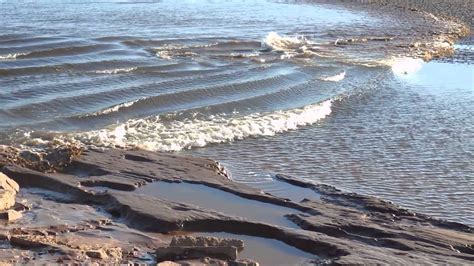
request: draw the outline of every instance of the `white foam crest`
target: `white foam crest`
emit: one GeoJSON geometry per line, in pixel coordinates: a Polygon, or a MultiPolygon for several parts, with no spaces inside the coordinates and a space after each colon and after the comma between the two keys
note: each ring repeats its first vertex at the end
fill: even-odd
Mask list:
{"type": "Polygon", "coordinates": [[[302,36],[292,36],[294,37],[286,36],[282,36],[274,32],[270,32],[264,39],[262,43],[263,46],[271,47],[274,50],[283,53],[279,56],[281,60],[287,59],[291,59],[295,57],[302,58],[300,57],[311,58],[317,56],[325,57],[314,51],[315,43],[307,39],[302,36]]]}
{"type": "Polygon", "coordinates": [[[137,70],[137,67],[133,67],[131,68],[122,68],[107,70],[103,70],[95,71],[95,73],[100,74],[111,74],[128,73],[137,70]]]}
{"type": "Polygon", "coordinates": [[[170,52],[165,50],[161,50],[163,51],[158,51],[156,52],[156,56],[163,59],[170,60],[172,59],[172,56],[170,52]]]}
{"type": "Polygon", "coordinates": [[[250,137],[265,136],[270,136],[278,133],[296,129],[302,126],[313,124],[329,115],[331,111],[332,100],[328,100],[321,103],[290,110],[267,113],[258,113],[242,117],[213,116],[208,119],[188,119],[180,121],[164,122],[158,117],[152,117],[144,119],[132,119],[111,129],[104,129],[73,135],[71,141],[79,141],[83,143],[104,146],[136,147],[156,151],[177,151],[194,147],[201,147],[213,143],[222,143],[250,137]]]}
{"type": "Polygon", "coordinates": [[[248,52],[246,53],[231,53],[230,55],[231,57],[240,58],[246,58],[257,57],[261,54],[258,52],[248,52]]]}
{"type": "Polygon", "coordinates": [[[22,56],[28,55],[30,53],[16,53],[12,54],[0,55],[0,60],[15,60],[17,57],[22,56]]]}
{"type": "Polygon", "coordinates": [[[286,51],[295,49],[299,48],[309,42],[307,40],[301,37],[297,37],[281,36],[275,32],[270,32],[265,38],[263,41],[263,44],[272,48],[275,50],[280,51],[286,51]]]}
{"type": "Polygon", "coordinates": [[[97,116],[117,112],[122,108],[130,107],[131,106],[137,102],[141,100],[142,99],[137,99],[137,100],[126,102],[109,107],[98,111],[93,113],[84,115],[84,117],[97,116]]]}
{"type": "Polygon", "coordinates": [[[337,82],[342,81],[345,77],[346,73],[344,70],[342,73],[332,76],[320,78],[320,80],[325,81],[333,82],[337,82]]]}
{"type": "Polygon", "coordinates": [[[187,49],[206,48],[218,45],[219,43],[215,42],[213,43],[194,45],[188,45],[190,46],[185,45],[171,44],[166,44],[162,46],[152,48],[156,51],[155,55],[160,58],[164,59],[169,60],[176,56],[197,56],[197,53],[190,51],[184,51],[187,49]]]}
{"type": "Polygon", "coordinates": [[[179,50],[175,51],[170,51],[164,50],[162,51],[158,51],[156,52],[156,56],[163,59],[170,60],[174,58],[172,57],[190,57],[197,56],[197,54],[193,52],[187,51],[183,51],[179,50]]]}
{"type": "Polygon", "coordinates": [[[218,45],[220,43],[216,42],[212,42],[214,43],[199,44],[193,45],[189,45],[169,44],[165,44],[161,46],[155,47],[153,48],[155,51],[172,50],[195,49],[193,48],[207,48],[218,45]]]}
{"type": "Polygon", "coordinates": [[[417,73],[423,67],[424,63],[425,62],[421,59],[412,58],[406,57],[403,57],[399,58],[392,58],[383,62],[384,63],[392,68],[393,73],[399,76],[404,75],[411,75],[417,73]]]}
{"type": "Polygon", "coordinates": [[[296,56],[298,54],[294,52],[285,52],[284,54],[280,55],[280,58],[281,60],[290,59],[296,56]]]}

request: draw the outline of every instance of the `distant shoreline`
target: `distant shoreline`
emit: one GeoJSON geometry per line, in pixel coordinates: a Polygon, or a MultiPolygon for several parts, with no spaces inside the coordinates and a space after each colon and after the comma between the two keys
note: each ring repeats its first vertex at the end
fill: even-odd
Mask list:
{"type": "Polygon", "coordinates": [[[336,1],[320,0],[313,0],[312,2],[340,4],[345,5],[349,5],[363,7],[371,6],[378,9],[395,8],[399,8],[405,10],[422,11],[431,13],[435,15],[453,19],[466,24],[472,29],[474,24],[474,0],[394,0],[356,0],[344,1],[340,0],[336,1]]]}
{"type": "Polygon", "coordinates": [[[420,9],[424,11],[429,12],[435,15],[449,17],[458,19],[473,28],[474,6],[474,1],[470,0],[428,0],[430,1],[422,0],[367,0],[369,1],[378,2],[385,5],[389,5],[411,9],[410,8],[420,9]]]}

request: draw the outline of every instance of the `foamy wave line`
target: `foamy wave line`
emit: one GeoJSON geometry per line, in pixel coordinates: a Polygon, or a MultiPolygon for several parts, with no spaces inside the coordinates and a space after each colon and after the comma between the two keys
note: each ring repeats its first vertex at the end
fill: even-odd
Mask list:
{"type": "Polygon", "coordinates": [[[290,36],[282,36],[278,34],[275,32],[270,32],[264,39],[262,44],[266,46],[268,46],[278,51],[286,51],[300,48],[305,45],[310,43],[309,41],[304,38],[300,36],[288,37],[290,36]]]}
{"type": "Polygon", "coordinates": [[[0,60],[14,60],[18,58],[16,57],[25,56],[29,54],[30,53],[13,53],[15,54],[0,55],[0,60]]]}
{"type": "Polygon", "coordinates": [[[316,56],[330,58],[334,57],[334,55],[329,55],[328,52],[330,51],[324,51],[322,55],[320,52],[316,52],[315,47],[317,47],[317,43],[309,40],[302,36],[282,36],[274,32],[270,32],[262,41],[262,46],[271,47],[274,51],[282,52],[282,55],[280,55],[280,59],[290,59],[296,57],[311,58],[316,56]]]}
{"type": "Polygon", "coordinates": [[[156,54],[157,57],[164,59],[171,60],[172,58],[171,53],[168,51],[157,51],[156,54]]]}
{"type": "Polygon", "coordinates": [[[341,81],[345,78],[346,72],[344,71],[341,73],[333,76],[325,77],[320,78],[320,80],[324,81],[337,82],[341,81]]]}
{"type": "Polygon", "coordinates": [[[137,70],[137,67],[133,67],[131,68],[123,68],[108,70],[103,70],[95,71],[95,73],[100,74],[111,74],[128,73],[137,70]]]}
{"type": "Polygon", "coordinates": [[[423,68],[424,62],[422,59],[418,58],[404,57],[393,57],[388,59],[382,60],[378,62],[381,65],[389,66],[392,70],[394,74],[399,75],[409,75],[414,74],[423,68]]]}
{"type": "Polygon", "coordinates": [[[216,43],[211,43],[199,45],[193,45],[189,46],[173,44],[166,44],[162,46],[154,48],[156,56],[163,59],[170,60],[174,57],[176,56],[180,57],[191,56],[197,56],[197,54],[191,51],[185,51],[185,49],[207,48],[210,47],[218,45],[217,41],[216,43]]]}
{"type": "Polygon", "coordinates": [[[190,57],[197,56],[197,54],[193,52],[185,51],[186,52],[180,51],[168,51],[164,50],[162,51],[158,51],[156,52],[156,56],[163,59],[170,60],[174,58],[175,57],[190,57]]]}
{"type": "Polygon", "coordinates": [[[214,143],[222,143],[252,137],[274,135],[278,133],[296,129],[302,126],[313,124],[329,115],[331,111],[332,100],[328,100],[321,103],[290,110],[267,113],[258,113],[236,118],[221,116],[215,116],[207,120],[199,119],[187,119],[182,121],[162,122],[159,117],[151,117],[143,119],[132,119],[113,128],[80,133],[67,137],[69,141],[77,141],[87,144],[110,147],[114,146],[133,147],[156,151],[177,151],[194,147],[202,147],[214,143]]]}
{"type": "Polygon", "coordinates": [[[83,117],[87,117],[96,116],[117,112],[122,108],[130,107],[131,106],[141,100],[142,99],[138,99],[136,100],[119,104],[112,106],[108,108],[103,109],[96,112],[84,115],[83,117]]]}
{"type": "Polygon", "coordinates": [[[355,60],[350,62],[360,66],[373,68],[378,67],[390,67],[394,74],[399,75],[406,75],[413,74],[417,72],[422,68],[425,63],[422,59],[418,58],[408,57],[392,57],[380,60],[365,61],[361,61],[355,60]]]}
{"type": "Polygon", "coordinates": [[[188,45],[170,44],[166,44],[158,47],[154,47],[154,51],[173,50],[193,49],[195,48],[207,48],[218,45],[220,43],[216,42],[212,42],[214,43],[199,44],[195,45],[188,45]]]}
{"type": "Polygon", "coordinates": [[[249,53],[231,53],[230,56],[236,58],[246,58],[257,57],[261,54],[258,52],[253,52],[249,53]]]}

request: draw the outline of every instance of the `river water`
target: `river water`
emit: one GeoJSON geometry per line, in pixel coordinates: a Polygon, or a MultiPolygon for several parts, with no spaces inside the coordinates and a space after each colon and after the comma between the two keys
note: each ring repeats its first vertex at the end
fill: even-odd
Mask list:
{"type": "Polygon", "coordinates": [[[470,199],[474,196],[474,123],[473,52],[472,39],[457,47],[458,54],[453,58],[425,63],[420,60],[407,58],[402,46],[426,32],[436,22],[411,16],[409,21],[396,14],[381,14],[329,3],[318,4],[307,1],[0,1],[0,143],[36,146],[52,140],[80,142],[87,145],[137,147],[151,150],[184,153],[209,157],[223,163],[230,169],[235,180],[257,186],[277,195],[289,194],[271,177],[278,172],[337,186],[345,190],[378,196],[426,214],[474,225],[474,205],[470,199]]]}

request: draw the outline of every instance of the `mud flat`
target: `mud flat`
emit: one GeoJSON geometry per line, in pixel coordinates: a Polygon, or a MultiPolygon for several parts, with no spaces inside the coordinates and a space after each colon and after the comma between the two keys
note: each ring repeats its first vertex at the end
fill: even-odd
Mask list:
{"type": "MultiPolygon", "coordinates": [[[[331,186],[310,183],[284,175],[275,176],[279,181],[314,193],[317,197],[296,201],[277,197],[251,187],[233,182],[223,167],[211,160],[165,153],[157,153],[138,150],[94,149],[71,155],[64,164],[42,163],[51,167],[45,172],[10,164],[21,156],[26,167],[25,154],[13,148],[3,147],[1,171],[20,185],[20,191],[16,198],[24,207],[21,218],[4,223],[1,233],[1,259],[6,262],[75,262],[84,261],[125,263],[130,261],[148,263],[167,261],[185,261],[193,263],[228,263],[238,265],[255,265],[259,258],[255,252],[243,252],[247,240],[252,250],[288,250],[294,260],[285,263],[328,263],[332,264],[365,263],[441,263],[468,264],[474,260],[474,235],[471,227],[462,224],[435,219],[406,210],[376,198],[342,192],[331,186]]],[[[259,257],[265,265],[279,262],[259,257]]],[[[48,155],[38,154],[39,161],[45,161],[48,155]]]]}
{"type": "MultiPolygon", "coordinates": [[[[472,0],[456,0],[452,1],[444,0],[435,0],[431,1],[417,0],[396,0],[392,1],[384,0],[351,0],[345,1],[311,0],[308,2],[340,6],[344,6],[348,9],[359,10],[378,17],[390,19],[398,22],[397,27],[389,30],[391,38],[375,38],[376,41],[392,42],[393,46],[398,48],[400,54],[404,54],[413,57],[421,58],[427,61],[440,58],[451,57],[454,53],[454,49],[453,44],[472,34],[471,30],[474,24],[474,6],[472,0]],[[410,35],[408,36],[403,33],[409,31],[410,35]]],[[[337,41],[335,45],[344,45],[369,41],[375,41],[367,38],[358,39],[356,38],[350,38],[339,43],[337,41]]]]}
{"type": "MultiPolygon", "coordinates": [[[[428,0],[430,1],[422,0],[356,0],[342,1],[336,1],[344,4],[361,5],[365,8],[368,6],[385,9],[399,9],[411,11],[422,11],[431,13],[438,16],[442,16],[461,21],[467,24],[472,28],[474,24],[474,12],[473,2],[470,0],[428,0]]],[[[313,0],[313,2],[330,2],[323,0],[313,0]]]]}

